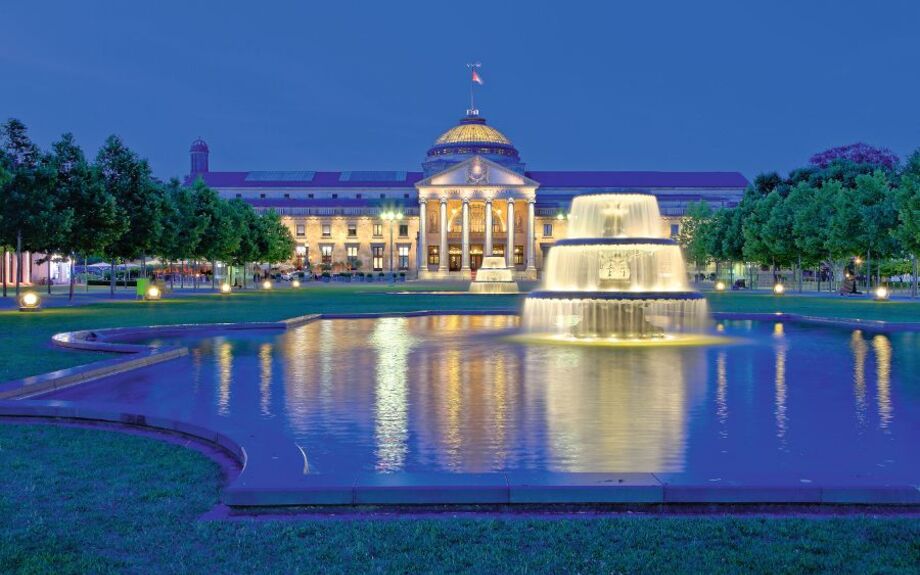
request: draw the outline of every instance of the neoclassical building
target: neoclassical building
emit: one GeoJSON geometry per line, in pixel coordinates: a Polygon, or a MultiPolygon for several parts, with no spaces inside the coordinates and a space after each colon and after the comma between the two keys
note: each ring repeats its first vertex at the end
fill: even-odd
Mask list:
{"type": "Polygon", "coordinates": [[[749,182],[737,172],[532,171],[527,169],[512,141],[473,110],[437,138],[424,159],[421,171],[210,171],[208,146],[201,138],[192,143],[190,181],[199,177],[226,198],[241,198],[260,210],[273,210],[283,217],[298,245],[291,263],[356,267],[363,271],[389,271],[391,267],[425,279],[470,278],[486,255],[502,256],[521,278],[537,278],[546,254],[556,240],[565,236],[567,212],[576,195],[606,192],[644,191],[656,194],[661,208],[663,234],[676,235],[689,202],[705,200],[714,207],[735,207],[749,182]]]}

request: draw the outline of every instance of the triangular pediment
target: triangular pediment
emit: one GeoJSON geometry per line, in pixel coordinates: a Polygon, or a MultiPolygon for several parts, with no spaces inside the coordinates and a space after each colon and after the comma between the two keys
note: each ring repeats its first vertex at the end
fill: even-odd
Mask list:
{"type": "Polygon", "coordinates": [[[448,187],[469,186],[488,187],[492,186],[506,188],[510,187],[531,188],[537,188],[539,183],[524,176],[497,163],[477,155],[449,167],[445,170],[415,183],[417,188],[430,187],[448,187]]]}

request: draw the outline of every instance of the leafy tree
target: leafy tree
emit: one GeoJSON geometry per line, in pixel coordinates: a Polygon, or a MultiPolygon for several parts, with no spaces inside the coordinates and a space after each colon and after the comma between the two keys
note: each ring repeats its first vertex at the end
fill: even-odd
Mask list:
{"type": "Polygon", "coordinates": [[[917,259],[920,254],[920,150],[917,150],[908,160],[901,177],[900,184],[895,193],[895,205],[897,212],[898,224],[892,231],[893,236],[907,252],[911,254],[913,262],[912,271],[912,295],[916,297],[918,289],[918,278],[917,259]]]}
{"type": "Polygon", "coordinates": [[[875,169],[881,168],[891,171],[897,168],[899,159],[892,151],[886,148],[877,148],[861,142],[848,145],[832,148],[813,155],[809,160],[812,165],[821,168],[826,168],[832,164],[842,160],[854,164],[862,164],[871,166],[875,169]]]}
{"type": "Polygon", "coordinates": [[[100,253],[125,231],[124,218],[120,215],[114,197],[107,193],[97,170],[88,163],[81,148],[77,145],[72,134],[68,133],[52,145],[53,151],[51,161],[57,173],[57,182],[60,200],[69,212],[70,224],[58,247],[61,252],[70,254],[71,266],[69,297],[73,298],[74,281],[73,264],[78,254],[88,255],[100,253]]]}
{"type": "Polygon", "coordinates": [[[707,239],[704,232],[707,228],[713,212],[705,201],[689,203],[686,215],[682,221],[677,239],[684,251],[688,260],[694,263],[698,269],[709,261],[710,255],[707,250],[707,239]]]}
{"type": "MultiPolygon", "coordinates": [[[[184,269],[186,261],[190,260],[199,253],[199,245],[207,227],[210,223],[209,218],[201,216],[198,211],[198,206],[194,191],[181,185],[178,179],[172,178],[166,187],[164,195],[162,229],[158,250],[160,255],[172,262],[181,261],[184,269]]],[[[181,279],[184,287],[184,272],[181,279]]]]}
{"type": "Polygon", "coordinates": [[[231,252],[227,256],[227,261],[236,266],[243,266],[243,279],[242,286],[246,288],[247,276],[247,265],[251,262],[257,261],[262,255],[262,247],[260,243],[260,227],[259,218],[250,205],[238,199],[233,199],[228,204],[233,213],[233,218],[237,225],[237,232],[239,241],[231,252]]]}
{"type": "Polygon", "coordinates": [[[117,259],[130,260],[144,256],[157,246],[162,232],[163,199],[161,189],[152,180],[149,166],[145,160],[141,160],[117,136],[111,135],[97,154],[96,163],[106,190],[110,194],[115,197],[121,214],[125,217],[127,231],[105,248],[106,254],[112,262],[111,292],[114,296],[115,282],[115,263],[117,259]]]}
{"type": "MultiPolygon", "coordinates": [[[[240,211],[232,204],[221,199],[216,192],[204,184],[200,177],[193,183],[192,190],[196,205],[196,214],[207,221],[204,233],[200,237],[196,255],[212,263],[212,271],[216,273],[216,264],[218,260],[225,261],[230,261],[233,253],[237,251],[241,240],[239,230],[242,225],[240,219],[240,211]]],[[[212,279],[212,287],[216,290],[216,274],[212,279]]]]}
{"type": "Polygon", "coordinates": [[[46,248],[49,238],[57,232],[56,226],[59,216],[55,199],[55,174],[49,165],[48,159],[28,137],[25,125],[15,119],[10,119],[0,127],[0,146],[3,150],[8,173],[7,182],[3,187],[0,205],[0,243],[6,245],[15,244],[17,267],[15,283],[18,296],[22,280],[23,252],[46,248]]]}
{"type": "Polygon", "coordinates": [[[293,256],[296,243],[288,228],[283,224],[278,214],[270,210],[259,215],[260,231],[261,261],[272,264],[289,260],[293,256]]]}

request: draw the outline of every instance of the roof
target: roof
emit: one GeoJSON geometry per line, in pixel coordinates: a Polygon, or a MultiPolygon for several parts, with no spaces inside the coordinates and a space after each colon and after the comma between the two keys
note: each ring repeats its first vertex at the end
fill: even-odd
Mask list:
{"type": "Polygon", "coordinates": [[[445,132],[436,140],[435,145],[453,144],[462,143],[489,143],[502,144],[510,146],[511,142],[506,136],[496,129],[487,125],[485,118],[467,116],[461,120],[459,124],[451,128],[445,132]]]}
{"type": "Polygon", "coordinates": [[[668,172],[646,171],[527,171],[524,175],[538,182],[542,188],[566,187],[627,188],[744,188],[750,183],[740,172],[668,172]]]}
{"type": "MultiPolygon", "coordinates": [[[[700,188],[707,189],[730,188],[746,188],[750,182],[739,172],[679,172],[595,171],[526,171],[525,176],[537,182],[541,188],[635,188],[639,189],[670,188],[700,188]]],[[[200,174],[207,185],[218,188],[402,188],[414,190],[414,185],[423,178],[422,172],[395,171],[354,171],[336,172],[304,171],[272,172],[209,172],[200,174]]]]}

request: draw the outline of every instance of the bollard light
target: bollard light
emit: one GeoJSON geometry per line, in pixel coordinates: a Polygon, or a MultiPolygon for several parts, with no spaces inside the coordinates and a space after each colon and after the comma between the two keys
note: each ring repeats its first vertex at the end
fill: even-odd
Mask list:
{"type": "Polygon", "coordinates": [[[879,301],[888,300],[890,295],[889,289],[883,286],[879,286],[874,293],[874,299],[879,301]]]}
{"type": "Polygon", "coordinates": [[[292,288],[297,288],[301,287],[301,282],[297,279],[295,279],[291,281],[292,288]]]}
{"type": "Polygon", "coordinates": [[[19,311],[26,312],[40,311],[41,300],[40,296],[34,291],[27,291],[22,294],[19,299],[19,311]]]}
{"type": "Polygon", "coordinates": [[[262,288],[266,290],[270,290],[273,286],[271,281],[269,280],[265,280],[262,284],[262,288]]]}
{"type": "Polygon", "coordinates": [[[723,291],[727,288],[726,287],[725,283],[721,281],[717,281],[714,286],[716,291],[723,291]]]}
{"type": "Polygon", "coordinates": [[[155,285],[152,285],[145,290],[144,299],[148,301],[155,301],[161,299],[162,295],[160,288],[155,285]]]}
{"type": "Polygon", "coordinates": [[[784,285],[782,283],[778,283],[774,285],[773,290],[774,295],[783,295],[785,291],[784,285]]]}
{"type": "Polygon", "coordinates": [[[231,284],[227,283],[222,283],[220,287],[220,292],[223,294],[230,294],[232,290],[231,284]]]}

